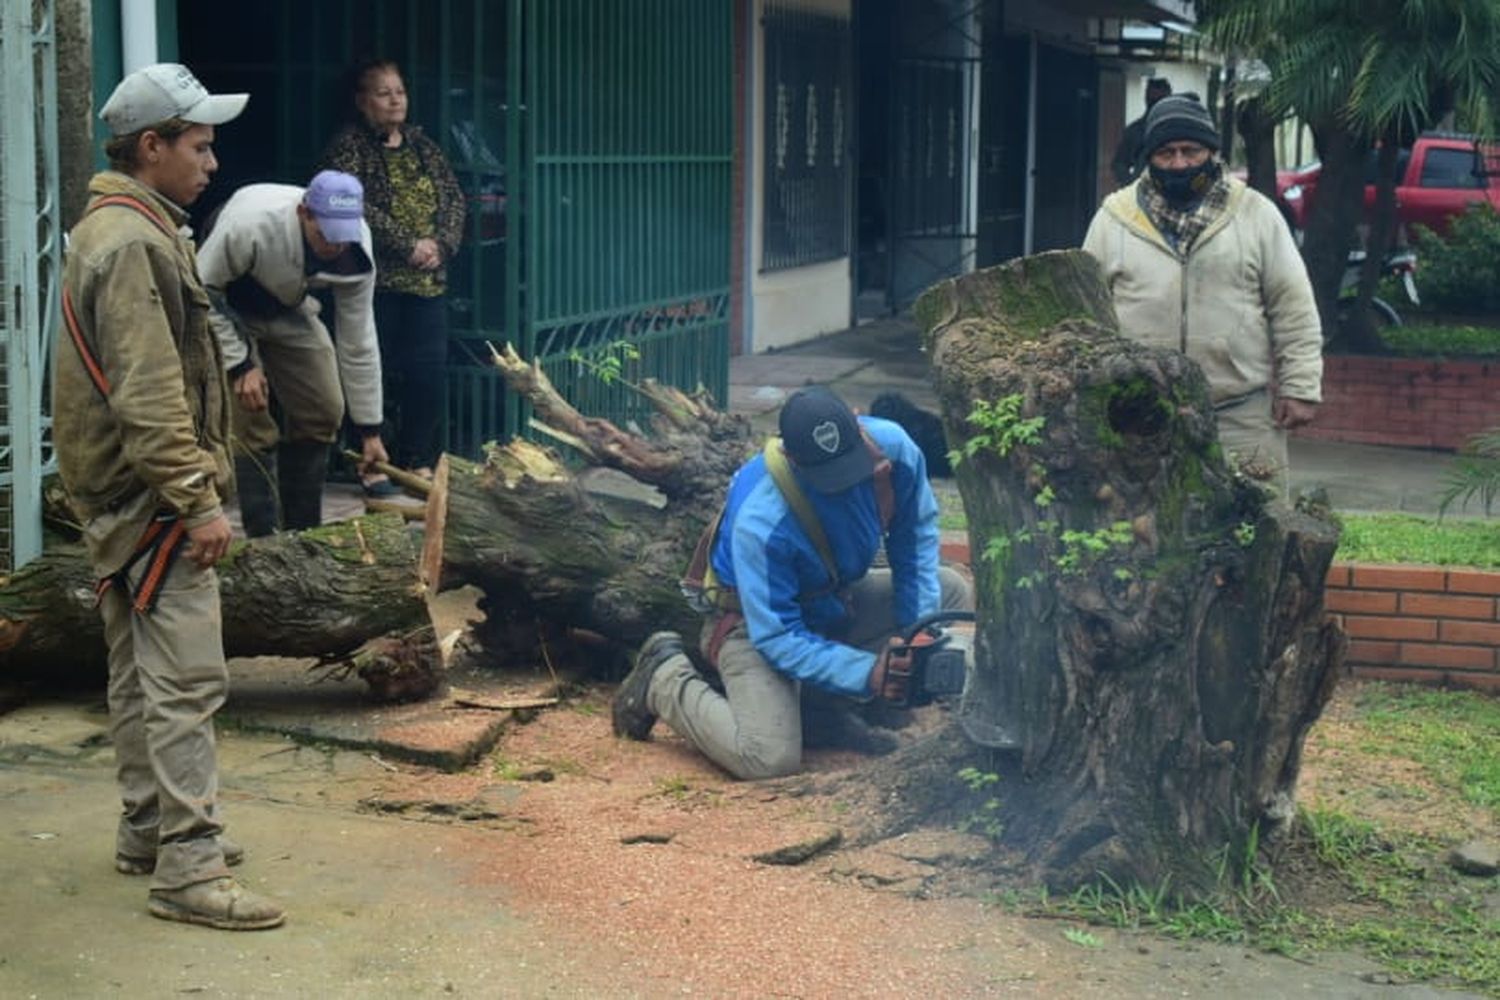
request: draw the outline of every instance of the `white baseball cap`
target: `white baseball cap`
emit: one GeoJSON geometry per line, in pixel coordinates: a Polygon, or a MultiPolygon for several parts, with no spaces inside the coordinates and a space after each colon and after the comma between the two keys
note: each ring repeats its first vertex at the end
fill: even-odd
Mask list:
{"type": "Polygon", "coordinates": [[[184,65],[173,63],[160,63],[147,66],[130,73],[118,84],[100,112],[100,118],[106,122],[113,136],[126,135],[173,118],[179,118],[195,124],[218,125],[232,120],[242,112],[249,98],[248,93],[212,95],[184,65]]]}

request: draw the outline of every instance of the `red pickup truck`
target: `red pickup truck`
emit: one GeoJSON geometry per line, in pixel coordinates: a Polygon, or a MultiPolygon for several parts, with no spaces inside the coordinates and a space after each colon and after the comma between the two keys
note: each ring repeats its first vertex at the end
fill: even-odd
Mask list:
{"type": "MultiPolygon", "coordinates": [[[[1396,206],[1398,222],[1405,228],[1419,223],[1439,233],[1445,232],[1451,219],[1476,202],[1485,201],[1500,209],[1500,146],[1476,143],[1475,137],[1452,133],[1427,133],[1419,137],[1411,148],[1398,151],[1396,206]]],[[[1295,229],[1303,229],[1316,194],[1321,165],[1315,162],[1298,168],[1277,172],[1277,192],[1295,229]]],[[[1374,219],[1376,152],[1372,151],[1366,168],[1365,209],[1364,223],[1374,219]]]]}

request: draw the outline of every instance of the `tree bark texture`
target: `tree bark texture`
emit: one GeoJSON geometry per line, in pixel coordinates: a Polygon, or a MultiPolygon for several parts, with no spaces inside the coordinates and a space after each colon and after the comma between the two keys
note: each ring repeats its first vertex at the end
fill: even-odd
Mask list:
{"type": "MultiPolygon", "coordinates": [[[[299,533],[278,534],[237,546],[218,564],[226,657],[274,655],[315,659],[357,670],[380,697],[412,697],[429,692],[439,681],[440,664],[430,617],[417,579],[415,546],[399,515],[386,514],[354,519],[299,533]],[[385,642],[356,661],[350,657],[367,641],[385,636],[385,642]]],[[[95,604],[93,571],[82,545],[68,544],[47,549],[43,556],[8,579],[0,589],[0,672],[10,678],[97,685],[108,673],[102,624],[95,604]]]]}
{"type": "Polygon", "coordinates": [[[1322,585],[1338,539],[1333,521],[1277,503],[1224,463],[1205,380],[1197,366],[1179,352],[1145,348],[1122,338],[1097,265],[1085,252],[1069,251],[1027,258],[935,286],[917,302],[949,437],[958,447],[980,440],[955,471],[968,519],[978,595],[977,665],[959,711],[963,730],[980,745],[1015,747],[1021,780],[1003,786],[1006,842],[1019,850],[1036,876],[1056,886],[1078,885],[1104,872],[1123,883],[1159,885],[1170,872],[1179,889],[1211,885],[1217,852],[1239,848],[1289,818],[1303,740],[1332,691],[1343,638],[1323,613],[1322,585]]]}

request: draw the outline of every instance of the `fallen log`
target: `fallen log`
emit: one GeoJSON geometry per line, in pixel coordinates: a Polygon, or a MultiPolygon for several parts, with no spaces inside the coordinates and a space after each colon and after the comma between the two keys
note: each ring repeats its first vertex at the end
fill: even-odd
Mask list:
{"type": "Polygon", "coordinates": [[[483,464],[446,454],[439,462],[428,499],[421,577],[433,591],[471,584],[485,593],[480,605],[490,616],[549,622],[558,628],[589,630],[625,647],[634,647],[652,631],[669,627],[694,636],[702,620],[685,603],[677,583],[707,522],[716,514],[730,476],[755,449],[747,419],[716,410],[703,394],[693,395],[649,381],[636,388],[653,408],[651,438],[625,432],[607,420],[583,416],[560,396],[542,371],[507,348],[494,356],[511,389],[527,398],[539,424],[553,440],[563,441],[590,466],[623,475],[575,474],[557,452],[521,438],[490,449],[483,464]]]}
{"type": "Polygon", "coordinates": [[[1339,533],[1326,512],[1292,509],[1225,464],[1203,373],[1181,353],[1146,348],[1122,339],[1095,261],[1081,252],[1062,252],[1029,258],[939,284],[917,302],[949,439],[964,456],[956,471],[966,511],[978,593],[977,664],[959,712],[963,733],[992,754],[963,754],[948,738],[884,764],[886,788],[898,787],[902,804],[889,815],[892,828],[951,807],[958,768],[974,761],[1007,777],[994,791],[1004,808],[994,830],[1037,880],[1066,889],[1106,875],[1121,885],[1172,886],[1187,893],[1213,888],[1222,859],[1243,862],[1290,821],[1303,740],[1332,692],[1343,647],[1342,632],[1323,614],[1323,584],[1339,533]]]}
{"type": "MultiPolygon", "coordinates": [[[[368,682],[378,698],[420,697],[435,688],[440,678],[440,659],[424,597],[416,578],[416,549],[400,517],[388,514],[353,519],[298,533],[278,534],[235,546],[218,565],[226,656],[315,657],[324,668],[352,670],[368,682]],[[382,641],[356,656],[361,647],[376,638],[382,641]]],[[[15,680],[39,680],[72,686],[100,684],[108,672],[102,626],[94,601],[92,569],[81,545],[63,544],[48,549],[42,556],[0,583],[0,673],[15,680]]]]}

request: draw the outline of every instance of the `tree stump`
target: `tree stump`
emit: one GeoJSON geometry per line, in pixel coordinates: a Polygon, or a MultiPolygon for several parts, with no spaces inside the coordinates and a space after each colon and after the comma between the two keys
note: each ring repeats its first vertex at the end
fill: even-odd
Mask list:
{"type": "Polygon", "coordinates": [[[1071,250],[1029,258],[939,284],[917,302],[950,441],[967,454],[955,471],[968,519],[978,597],[977,665],[959,712],[964,732],[979,745],[1017,749],[1020,781],[1002,786],[1006,843],[1019,851],[1035,877],[1055,886],[1075,886],[1104,873],[1120,882],[1205,889],[1215,880],[1215,859],[1268,836],[1289,819],[1304,737],[1332,692],[1343,647],[1342,633],[1325,617],[1321,595],[1339,532],[1329,517],[1288,507],[1225,464],[1203,373],[1181,353],[1145,348],[1122,338],[1097,265],[1089,255],[1071,250]]]}

